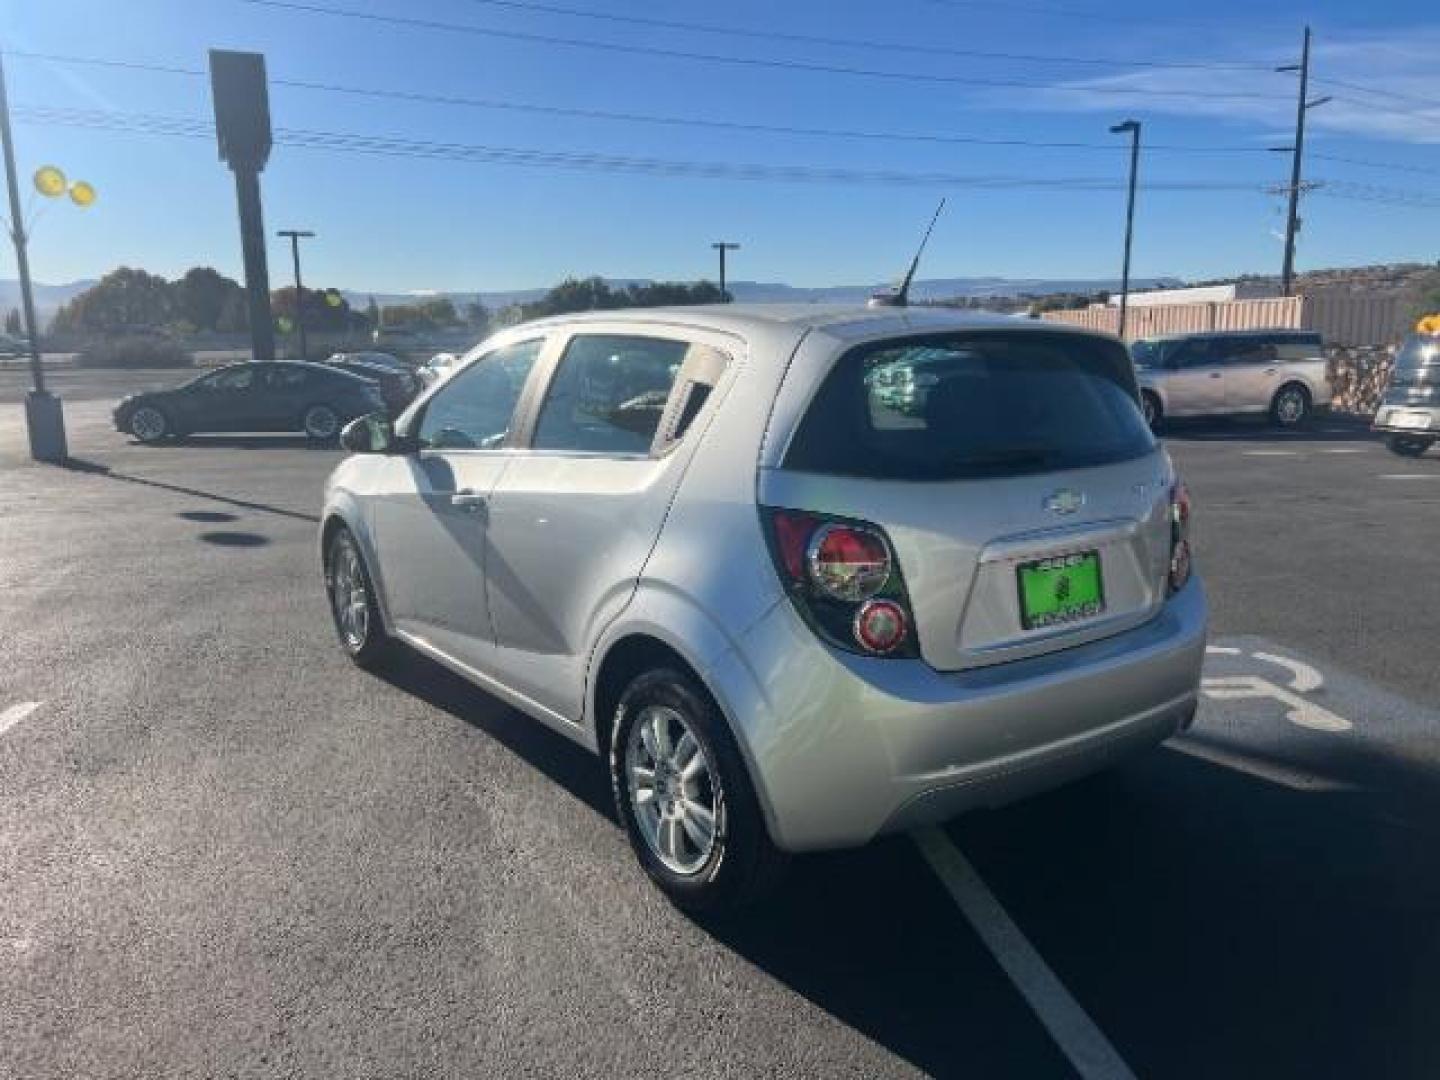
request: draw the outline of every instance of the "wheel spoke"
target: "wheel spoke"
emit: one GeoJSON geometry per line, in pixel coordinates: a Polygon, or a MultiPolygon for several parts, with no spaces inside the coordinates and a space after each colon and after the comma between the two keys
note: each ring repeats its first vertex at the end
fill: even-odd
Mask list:
{"type": "Polygon", "coordinates": [[[644,749],[652,763],[659,763],[661,756],[655,741],[650,717],[643,717],[639,722],[640,738],[644,749]]]}
{"type": "Polygon", "coordinates": [[[673,751],[673,745],[670,737],[668,713],[661,710],[655,710],[651,715],[651,725],[653,744],[657,754],[657,760],[670,757],[673,751]]]}
{"type": "Polygon", "coordinates": [[[714,836],[714,819],[709,810],[699,803],[687,800],[681,803],[681,812],[680,821],[698,851],[707,852],[714,836]]]}
{"type": "Polygon", "coordinates": [[[680,862],[682,857],[680,837],[681,828],[675,818],[665,818],[660,821],[659,834],[660,847],[663,853],[676,862],[680,862]]]}
{"type": "Polygon", "coordinates": [[[684,730],[679,740],[676,741],[671,762],[672,767],[683,774],[684,768],[698,755],[698,744],[694,737],[688,730],[684,730]]]}

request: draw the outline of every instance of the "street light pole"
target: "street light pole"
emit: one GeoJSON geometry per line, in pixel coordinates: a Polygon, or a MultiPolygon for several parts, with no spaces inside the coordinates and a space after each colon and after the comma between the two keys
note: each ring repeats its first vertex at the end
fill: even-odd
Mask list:
{"type": "Polygon", "coordinates": [[[1299,78],[1295,139],[1291,147],[1271,148],[1281,152],[1288,150],[1292,153],[1291,180],[1288,189],[1287,223],[1281,285],[1283,297],[1292,295],[1296,241],[1301,222],[1298,213],[1299,199],[1306,187],[1302,182],[1302,170],[1305,128],[1308,111],[1333,100],[1328,96],[1308,101],[1308,92],[1312,31],[1308,25],[1304,29],[1300,64],[1279,66],[1275,70],[1282,73],[1298,72],[1299,78]]]}
{"type": "Polygon", "coordinates": [[[1131,146],[1126,220],[1118,332],[1117,336],[1124,340],[1127,326],[1129,286],[1134,214],[1141,133],[1141,122],[1131,119],[1110,127],[1110,132],[1116,134],[1129,133],[1131,137],[1131,146]]]}
{"type": "Polygon", "coordinates": [[[726,261],[727,251],[740,250],[741,244],[732,242],[715,242],[710,246],[719,252],[719,286],[721,294],[721,302],[729,302],[729,297],[726,291],[726,261]]]}
{"type": "Polygon", "coordinates": [[[295,315],[298,334],[300,359],[304,361],[308,359],[307,345],[303,307],[303,289],[299,251],[299,239],[304,238],[314,238],[314,232],[306,230],[279,230],[277,235],[289,238],[291,242],[295,284],[295,294],[296,300],[295,315]]]}
{"type": "Polygon", "coordinates": [[[0,60],[0,143],[2,143],[10,212],[10,233],[15,248],[26,333],[28,337],[33,388],[26,398],[26,414],[31,454],[34,459],[56,463],[64,461],[68,455],[61,399],[47,392],[39,348],[38,331],[28,259],[27,242],[22,215],[3,62],[0,60]]]}

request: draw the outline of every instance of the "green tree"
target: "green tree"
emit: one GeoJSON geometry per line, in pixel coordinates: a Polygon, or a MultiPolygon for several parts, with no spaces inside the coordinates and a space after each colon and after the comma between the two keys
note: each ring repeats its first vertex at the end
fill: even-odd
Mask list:
{"type": "Polygon", "coordinates": [[[127,330],[146,329],[163,326],[172,319],[174,312],[171,287],[163,278],[138,269],[121,267],[106,275],[94,286],[73,298],[59,309],[52,324],[53,331],[62,332],[114,333],[127,330]]]}
{"type": "MultiPolygon", "coordinates": [[[[351,312],[348,304],[338,290],[305,288],[303,294],[304,325],[309,331],[345,331],[351,328],[351,312]]],[[[288,286],[271,293],[271,311],[276,318],[285,318],[293,324],[296,318],[296,292],[293,286],[288,286]]]]}
{"type": "Polygon", "coordinates": [[[481,335],[487,334],[491,323],[491,313],[478,298],[466,304],[463,310],[463,319],[466,326],[481,335]]]}
{"type": "Polygon", "coordinates": [[[217,331],[228,302],[232,296],[240,298],[243,308],[243,289],[237,282],[208,267],[194,267],[172,285],[175,315],[199,330],[217,331]]]}
{"type": "Polygon", "coordinates": [[[17,337],[22,334],[22,324],[21,315],[18,309],[13,308],[5,315],[4,326],[5,333],[12,336],[17,337]]]}

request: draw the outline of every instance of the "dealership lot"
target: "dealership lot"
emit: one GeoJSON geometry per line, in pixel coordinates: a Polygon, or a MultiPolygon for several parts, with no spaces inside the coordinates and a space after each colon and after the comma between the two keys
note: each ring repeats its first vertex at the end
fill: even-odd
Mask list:
{"type": "Polygon", "coordinates": [[[0,1075],[291,1074],[771,1075],[1432,1076],[1440,1072],[1440,864],[1440,666],[1433,662],[1440,633],[1440,452],[1412,461],[1391,456],[1359,425],[1331,420],[1285,436],[1251,424],[1178,426],[1166,439],[1197,500],[1197,555],[1212,598],[1214,639],[1195,730],[1125,767],[1014,807],[968,816],[943,830],[798,862],[772,904],[734,919],[698,922],[671,909],[643,880],[611,815],[603,771],[585,754],[419,657],[371,677],[349,666],[334,643],[318,577],[314,540],[320,485],[339,454],[289,437],[214,437],[147,449],[109,430],[109,405],[124,384],[174,379],[74,373],[65,382],[73,469],[32,466],[24,452],[16,376],[0,380],[0,968],[0,1075]]]}

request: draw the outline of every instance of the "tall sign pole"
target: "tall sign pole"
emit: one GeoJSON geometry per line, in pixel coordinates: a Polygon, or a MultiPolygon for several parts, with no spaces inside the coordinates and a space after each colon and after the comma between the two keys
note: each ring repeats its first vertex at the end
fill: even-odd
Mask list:
{"type": "Polygon", "coordinates": [[[62,404],[59,398],[47,392],[39,348],[39,338],[28,259],[27,244],[19,192],[9,108],[2,61],[0,61],[0,132],[8,192],[11,237],[15,248],[26,333],[28,338],[33,389],[27,394],[25,407],[31,454],[35,460],[61,464],[68,456],[62,404]]]}
{"type": "Polygon", "coordinates": [[[209,54],[212,91],[219,155],[235,176],[253,360],[260,362],[274,361],[275,353],[259,176],[267,161],[272,143],[264,56],[260,54],[213,50],[209,54]]]}
{"type": "Polygon", "coordinates": [[[727,293],[727,266],[726,257],[728,251],[740,250],[741,244],[732,242],[716,242],[711,245],[719,254],[719,286],[722,303],[728,302],[730,298],[727,293]]]}
{"type": "Polygon", "coordinates": [[[1111,133],[1117,134],[1128,133],[1131,137],[1128,191],[1122,274],[1121,294],[1117,336],[1123,340],[1126,336],[1130,285],[1130,274],[1135,202],[1142,124],[1132,118],[1110,128],[1111,133]]]}

